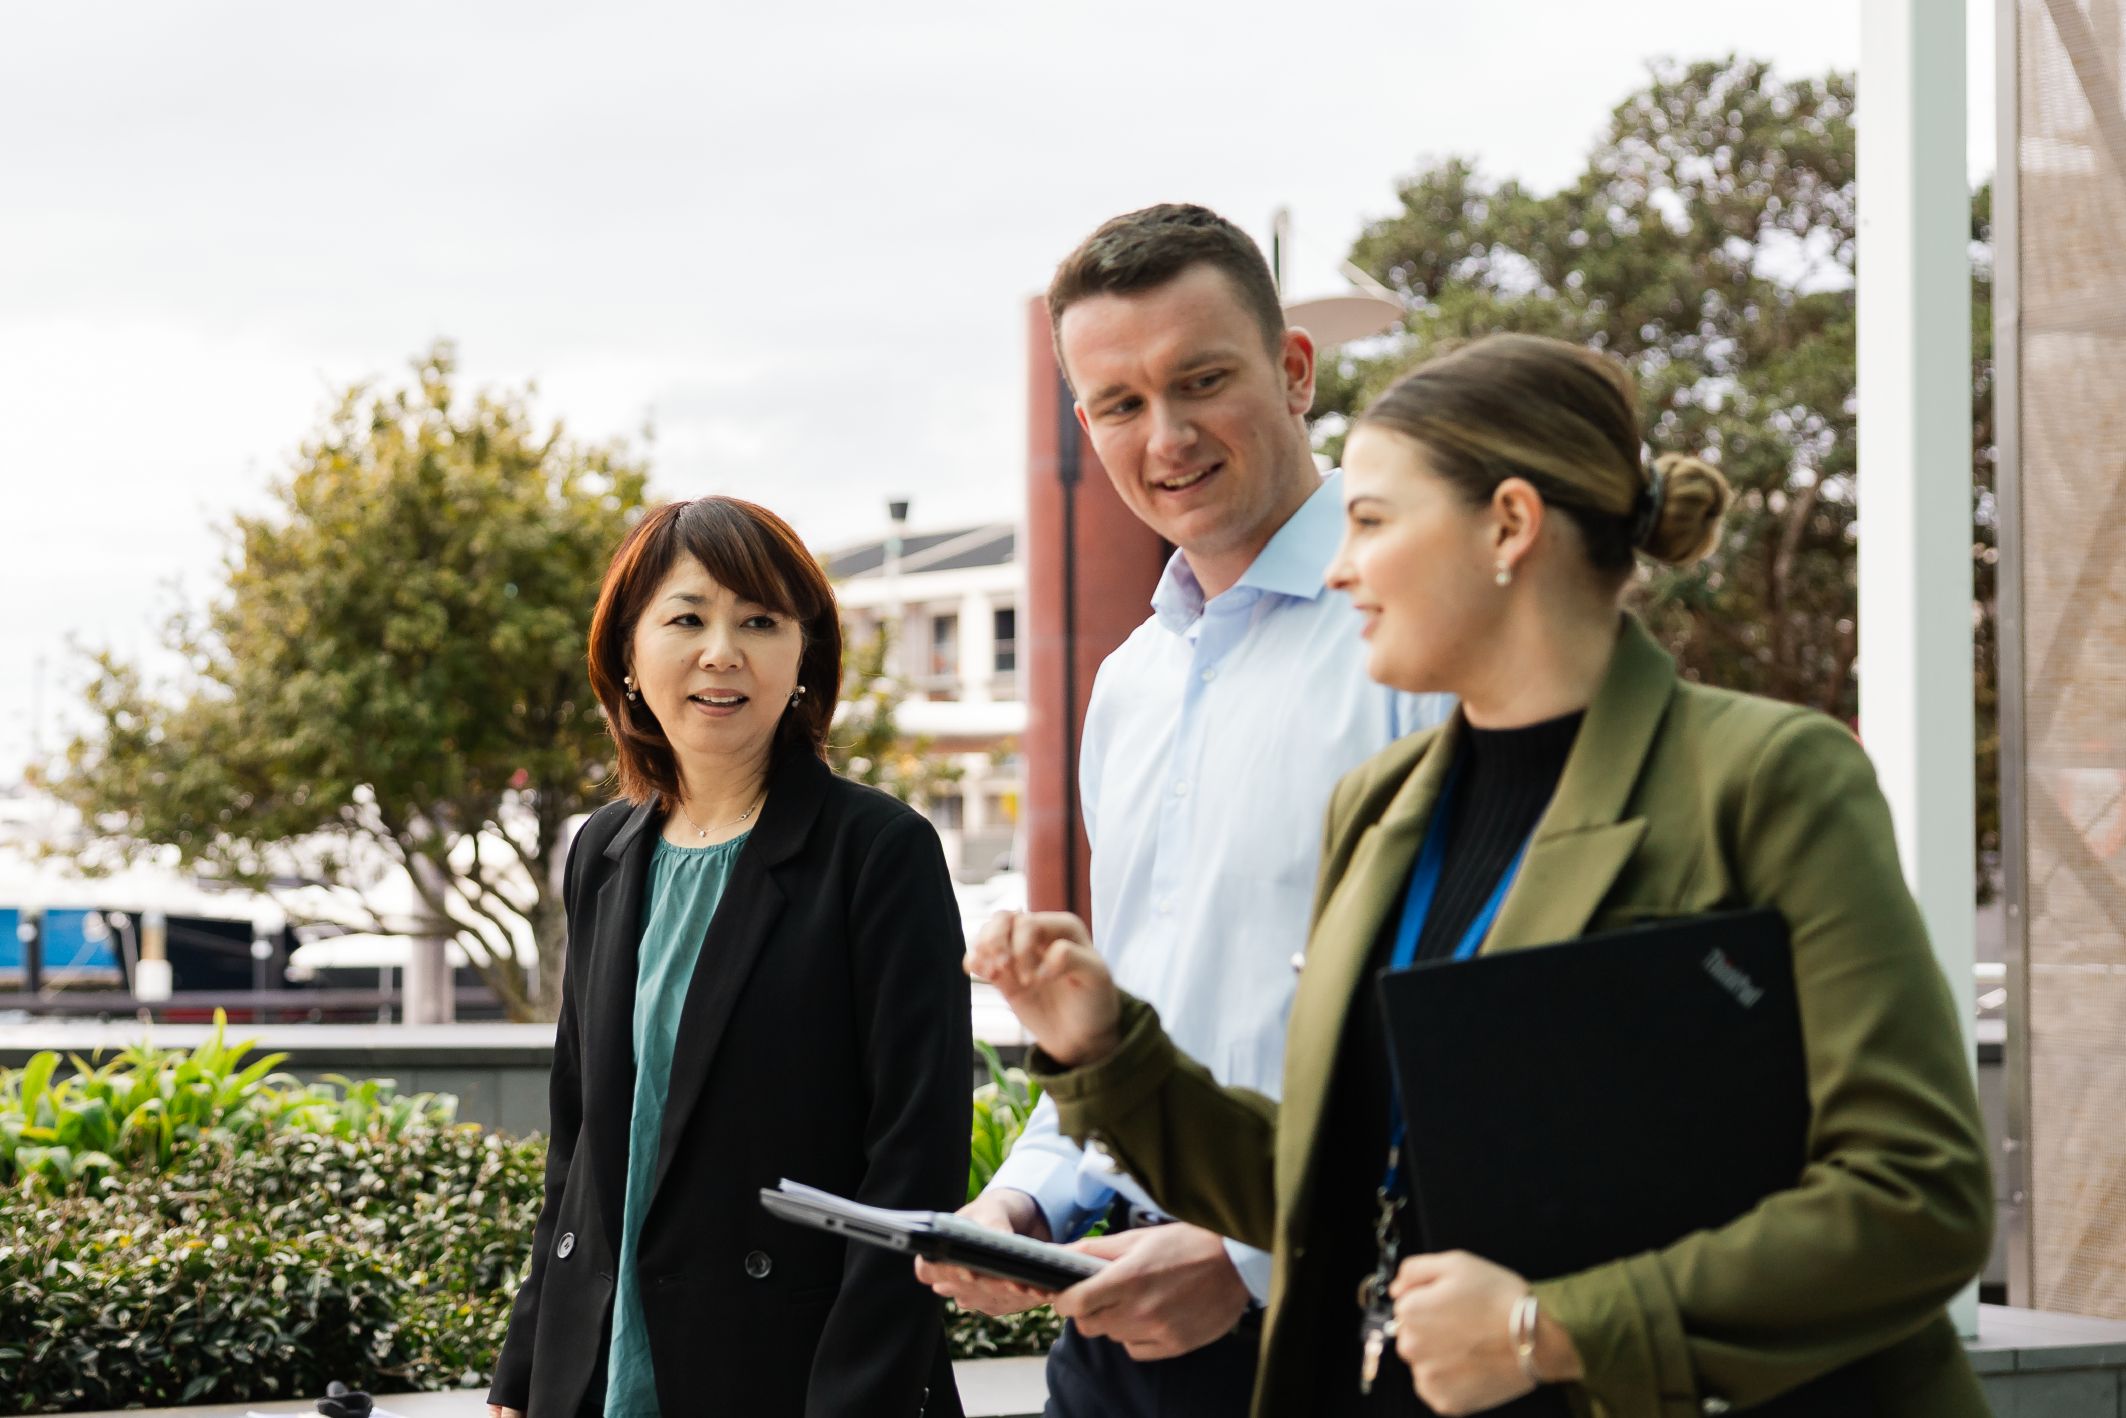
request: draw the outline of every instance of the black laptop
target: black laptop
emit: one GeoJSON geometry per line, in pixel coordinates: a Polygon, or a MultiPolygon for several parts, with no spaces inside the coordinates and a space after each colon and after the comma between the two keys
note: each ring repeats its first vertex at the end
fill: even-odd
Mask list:
{"type": "MultiPolygon", "coordinates": [[[[1404,1152],[1415,1222],[1428,1251],[1464,1249],[1538,1280],[1650,1250],[1740,1217],[1770,1193],[1796,1185],[1805,1164],[1810,1111],[1801,1025],[1786,924],[1775,911],[1752,910],[1652,923],[1549,946],[1380,973],[1381,1003],[1407,1125],[1404,1152]]],[[[1748,1411],[1766,1415],[1856,1418],[1873,1410],[1843,1370],[1748,1411]]],[[[1561,1394],[1542,1391],[1492,1412],[1519,1415],[1567,1413],[1561,1394]]]]}

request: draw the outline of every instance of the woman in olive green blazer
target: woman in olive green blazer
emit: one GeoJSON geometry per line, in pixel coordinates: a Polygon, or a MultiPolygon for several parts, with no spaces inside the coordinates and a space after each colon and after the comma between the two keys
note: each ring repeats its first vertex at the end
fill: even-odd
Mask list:
{"type": "MultiPolygon", "coordinates": [[[[1629,377],[1608,360],[1553,341],[1495,336],[1426,366],[1386,393],[1352,433],[1345,461],[1351,527],[1331,576],[1365,615],[1375,677],[1401,688],[1458,692],[1464,711],[1443,727],[1397,743],[1342,781],[1331,803],[1311,937],[1290,1024],[1282,1104],[1218,1083],[1165,1037],[1151,1008],[1116,992],[1075,917],[1036,914],[993,921],[970,953],[970,969],[998,984],[1049,1057],[1037,1060],[1068,1133],[1100,1143],[1174,1215],[1274,1251],[1276,1266],[1254,1412],[1266,1416],[1327,1412],[1306,1337],[1320,1330],[1293,1306],[1351,1292],[1357,1276],[1317,1274],[1334,1067],[1396,913],[1449,770],[1471,732],[1585,715],[1482,951],[1494,954],[1648,920],[1768,904],[1789,923],[1813,1106],[1808,1165],[1796,1184],[1725,1227],[1539,1284],[1467,1254],[1402,1257],[1396,1280],[1394,1342],[1418,1394],[1437,1413],[1476,1413],[1553,1382],[1583,1415],[1672,1418],[1745,1409],[1850,1365],[1880,1415],[1959,1418],[1988,1411],[1943,1308],[1982,1266],[1991,1236],[1990,1188],[1964,1036],[1900,870],[1886,807],[1865,754],[1844,727],[1815,712],[1684,682],[1651,635],[1614,609],[1632,547],[1675,564],[1695,559],[1713,539],[1728,495],[1716,472],[1693,460],[1662,459],[1653,478],[1641,472],[1629,377]],[[1517,1354],[1513,1324],[1524,1296],[1534,1296],[1533,1353],[1517,1354]]],[[[1359,1312],[1348,1298],[1327,1324],[1357,1328],[1359,1312]]]]}

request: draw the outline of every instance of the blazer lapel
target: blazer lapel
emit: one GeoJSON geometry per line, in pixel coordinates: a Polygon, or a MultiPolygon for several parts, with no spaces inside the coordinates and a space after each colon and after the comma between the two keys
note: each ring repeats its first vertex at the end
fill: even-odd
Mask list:
{"type": "MultiPolygon", "coordinates": [[[[1553,800],[1538,823],[1527,858],[1483,949],[1487,952],[1555,942],[1579,936],[1645,834],[1645,820],[1623,817],[1675,685],[1673,662],[1635,618],[1625,615],[1609,670],[1591,703],[1553,800]]],[[[1400,901],[1460,740],[1464,722],[1457,712],[1413,766],[1376,824],[1365,828],[1348,867],[1324,905],[1309,942],[1307,961],[1291,1017],[1277,1156],[1277,1184],[1286,1223],[1304,1211],[1307,1167],[1316,1154],[1330,1077],[1352,1006],[1364,995],[1364,966],[1383,926],[1400,901]]]]}
{"type": "Polygon", "coordinates": [[[599,1202],[613,1256],[619,1253],[626,1188],[626,1168],[634,1087],[632,1035],[645,882],[656,838],[654,804],[638,806],[604,849],[609,864],[596,898],[585,1006],[583,1016],[585,1123],[599,1202]]]}
{"type": "Polygon", "coordinates": [[[1317,1139],[1339,1044],[1353,1005],[1363,994],[1365,963],[1387,919],[1400,902],[1462,732],[1458,713],[1425,750],[1376,823],[1364,829],[1346,870],[1324,905],[1308,943],[1306,960],[1288,1028],[1284,1090],[1280,1107],[1277,1194],[1297,1201],[1317,1139]]]}
{"type": "Polygon", "coordinates": [[[1646,832],[1645,818],[1624,816],[1675,687],[1674,662],[1635,618],[1626,615],[1609,669],[1590,706],[1553,798],[1537,826],[1526,858],[1482,951],[1486,953],[1560,942],[1581,935],[1646,832]]]}
{"type": "Polygon", "coordinates": [[[817,758],[792,752],[778,761],[760,822],[741,852],[708,930],[682,1006],[650,1200],[652,1210],[749,977],[760,956],[788,897],[773,870],[802,849],[832,774],[817,758]]]}

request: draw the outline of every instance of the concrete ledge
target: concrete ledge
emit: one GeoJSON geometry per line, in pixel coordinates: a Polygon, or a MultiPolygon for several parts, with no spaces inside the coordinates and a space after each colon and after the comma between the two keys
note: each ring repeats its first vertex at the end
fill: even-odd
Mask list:
{"type": "MultiPolygon", "coordinates": [[[[331,1074],[391,1078],[403,1093],[446,1092],[459,1099],[458,1119],[519,1136],[546,1129],[555,1033],[554,1025],[475,1021],[442,1025],[364,1024],[229,1024],[229,1041],[254,1040],[260,1053],[287,1052],[283,1070],[309,1083],[331,1074]]],[[[105,1059],[145,1038],[162,1048],[196,1048],[210,1034],[210,1025],[160,1023],[148,1027],[135,1020],[41,1019],[0,1025],[0,1068],[19,1068],[40,1050],[105,1059]]],[[[974,1008],[974,1038],[996,1045],[1010,1063],[1024,1054],[1024,1034],[1000,999],[985,1001],[978,995],[974,1008]]],[[[969,1056],[969,1087],[986,1082],[988,1074],[977,1058],[969,1056]]]]}
{"type": "MultiPolygon", "coordinates": [[[[2126,1322],[1981,1305],[1980,1336],[1967,1347],[1997,1418],[2126,1418],[2126,1322]]],[[[968,1418],[1038,1418],[1045,1403],[1044,1360],[1038,1357],[963,1361],[954,1367],[968,1418]]],[[[478,1390],[383,1396],[380,1407],[400,1418],[485,1418],[484,1395],[478,1390]]],[[[315,1414],[315,1402],[286,1400],[245,1405],[218,1405],[131,1412],[126,1418],[243,1418],[253,1413],[283,1418],[315,1414]]]]}
{"type": "Polygon", "coordinates": [[[1046,1403],[1045,1356],[960,1361],[954,1364],[955,1374],[967,1418],[1039,1418],[1046,1403]]]}
{"type": "Polygon", "coordinates": [[[2126,1418],[2126,1322],[1982,1304],[1979,1337],[1966,1347],[1997,1418],[2126,1418]]]}
{"type": "MultiPolygon", "coordinates": [[[[554,1025],[475,1021],[442,1025],[364,1024],[228,1024],[224,1037],[230,1042],[253,1040],[258,1053],[288,1052],[299,1069],[343,1072],[374,1067],[511,1065],[550,1069],[555,1041],[554,1025]]],[[[0,1067],[18,1067],[39,1050],[110,1056],[144,1040],[160,1048],[195,1049],[212,1034],[210,1025],[45,1019],[23,1024],[0,1025],[0,1067]]]]}
{"type": "MultiPolygon", "coordinates": [[[[963,1361],[955,1364],[955,1373],[967,1418],[1039,1418],[1045,1402],[1044,1359],[1035,1357],[963,1361]]],[[[484,1390],[453,1391],[377,1396],[378,1408],[399,1418],[486,1418],[484,1390]]],[[[90,1415],[86,1418],[244,1418],[252,1413],[276,1418],[316,1417],[316,1402],[309,1400],[282,1400],[239,1405],[211,1405],[90,1415]]]]}

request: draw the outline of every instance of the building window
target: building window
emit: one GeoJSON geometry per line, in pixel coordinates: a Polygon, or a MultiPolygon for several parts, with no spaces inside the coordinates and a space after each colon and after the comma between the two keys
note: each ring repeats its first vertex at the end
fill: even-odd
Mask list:
{"type": "Polygon", "coordinates": [[[932,677],[954,677],[959,673],[958,618],[956,614],[934,616],[931,622],[931,642],[928,672],[932,677]]]}
{"type": "Polygon", "coordinates": [[[964,820],[964,798],[957,792],[943,792],[930,799],[926,815],[934,827],[943,830],[953,830],[962,828],[964,820]]]}
{"type": "Polygon", "coordinates": [[[1016,672],[1016,608],[1003,608],[993,611],[994,670],[1001,675],[1016,672]]]}

